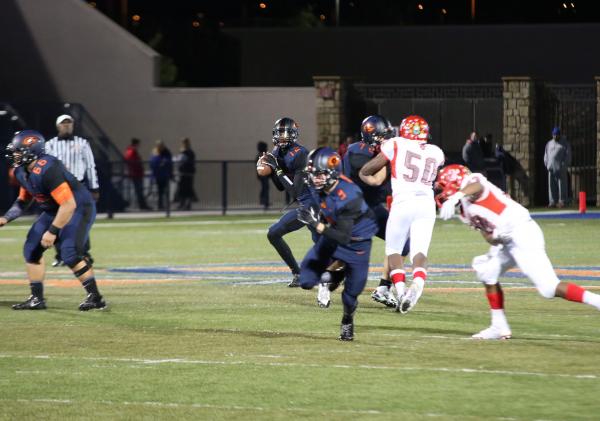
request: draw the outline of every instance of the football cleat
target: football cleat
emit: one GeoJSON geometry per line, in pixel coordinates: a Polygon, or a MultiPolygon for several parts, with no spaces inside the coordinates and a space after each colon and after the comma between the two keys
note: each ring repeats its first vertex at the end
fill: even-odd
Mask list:
{"type": "Polygon", "coordinates": [[[292,288],[296,287],[300,287],[299,276],[299,274],[293,274],[293,279],[288,283],[288,287],[292,288]]]}
{"type": "Polygon", "coordinates": [[[58,267],[63,266],[66,264],[61,260],[57,259],[52,262],[52,267],[58,267]]]}
{"type": "Polygon", "coordinates": [[[317,303],[320,308],[327,308],[330,306],[331,302],[330,295],[330,291],[328,287],[328,284],[320,283],[319,285],[317,297],[317,303]]]}
{"type": "Polygon", "coordinates": [[[350,324],[341,324],[340,334],[341,335],[337,338],[342,341],[353,341],[354,337],[354,328],[353,323],[348,323],[350,324]]]}
{"type": "Polygon", "coordinates": [[[371,295],[373,301],[380,303],[388,307],[395,308],[398,304],[396,299],[390,291],[382,293],[376,289],[371,295]]]}
{"type": "Polygon", "coordinates": [[[46,308],[45,300],[36,296],[31,295],[27,300],[21,303],[15,304],[12,307],[13,310],[45,310],[46,308]]]}
{"type": "Polygon", "coordinates": [[[513,333],[508,329],[501,329],[495,326],[491,326],[476,334],[472,335],[472,339],[483,340],[506,340],[511,338],[513,333]]]}
{"type": "Polygon", "coordinates": [[[89,293],[86,298],[79,306],[79,311],[88,311],[94,309],[102,309],[106,308],[106,304],[102,296],[94,293],[89,293]]]}
{"type": "Polygon", "coordinates": [[[422,294],[424,287],[424,282],[417,279],[411,285],[400,301],[397,309],[400,313],[405,314],[409,312],[415,306],[419,299],[422,294]]]}

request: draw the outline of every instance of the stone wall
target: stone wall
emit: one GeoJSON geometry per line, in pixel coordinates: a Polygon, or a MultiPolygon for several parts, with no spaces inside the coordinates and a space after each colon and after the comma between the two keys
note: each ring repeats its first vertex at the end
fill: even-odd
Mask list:
{"type": "Polygon", "coordinates": [[[509,177],[509,192],[513,198],[523,205],[528,206],[533,203],[533,183],[535,179],[535,147],[536,113],[535,82],[529,77],[503,77],[503,148],[520,162],[527,176],[527,181],[523,183],[516,182],[516,177],[509,177]]]}
{"type": "Polygon", "coordinates": [[[317,146],[329,146],[337,150],[341,136],[345,133],[346,127],[346,105],[348,93],[348,86],[349,80],[338,76],[316,76],[313,78],[316,91],[317,129],[317,146]]]}

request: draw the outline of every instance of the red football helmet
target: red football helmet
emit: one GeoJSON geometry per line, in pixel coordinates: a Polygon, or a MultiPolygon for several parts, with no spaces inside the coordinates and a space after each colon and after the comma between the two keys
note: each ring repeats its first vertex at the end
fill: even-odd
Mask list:
{"type": "Polygon", "coordinates": [[[446,201],[448,197],[459,191],[464,178],[471,174],[470,170],[465,166],[457,164],[453,164],[445,167],[439,172],[434,188],[436,192],[435,199],[437,206],[441,208],[442,204],[446,201]]]}
{"type": "Polygon", "coordinates": [[[423,142],[427,142],[429,138],[429,125],[425,119],[417,115],[411,115],[402,120],[399,129],[399,136],[405,139],[419,141],[423,142]]]}

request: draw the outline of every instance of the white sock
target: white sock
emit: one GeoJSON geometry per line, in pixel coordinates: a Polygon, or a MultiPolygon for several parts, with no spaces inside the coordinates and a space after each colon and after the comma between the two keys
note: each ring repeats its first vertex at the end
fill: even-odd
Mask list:
{"type": "Polygon", "coordinates": [[[600,295],[591,292],[586,290],[583,295],[582,300],[583,303],[594,306],[595,307],[599,310],[600,310],[600,295]]]}
{"type": "Polygon", "coordinates": [[[510,327],[509,327],[505,313],[503,309],[491,309],[492,326],[496,327],[502,331],[510,331],[510,327]]]}
{"type": "Polygon", "coordinates": [[[396,293],[399,300],[403,295],[404,295],[406,286],[405,283],[406,282],[399,282],[395,284],[394,283],[395,290],[396,288],[396,293]]]}

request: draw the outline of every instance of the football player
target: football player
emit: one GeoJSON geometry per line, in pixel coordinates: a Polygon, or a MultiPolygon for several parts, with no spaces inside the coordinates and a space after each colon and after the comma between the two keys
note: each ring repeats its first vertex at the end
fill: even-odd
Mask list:
{"type": "MultiPolygon", "coordinates": [[[[362,189],[366,203],[374,211],[379,228],[376,236],[384,240],[389,211],[386,206],[388,195],[391,191],[390,178],[387,173],[387,165],[384,172],[386,176],[384,184],[373,186],[364,183],[359,176],[360,169],[371,159],[380,152],[381,144],[394,136],[394,130],[388,119],[380,115],[372,115],[365,118],[361,125],[361,141],[351,144],[343,158],[343,173],[362,189]]],[[[371,296],[373,300],[389,307],[397,307],[397,301],[391,289],[392,282],[390,282],[388,260],[385,256],[383,270],[379,285],[371,296]]],[[[402,275],[396,277],[398,282],[404,283],[405,273],[403,269],[404,258],[408,255],[410,243],[408,239],[400,256],[400,268],[395,271],[402,275]]]]}
{"type": "Polygon", "coordinates": [[[391,208],[386,229],[386,255],[388,256],[391,276],[399,297],[398,311],[405,314],[414,307],[422,294],[427,274],[427,256],[436,217],[436,210],[432,185],[436,177],[438,169],[444,162],[444,154],[440,148],[427,142],[429,138],[429,125],[421,116],[411,115],[403,120],[399,128],[399,136],[389,140],[381,145],[381,153],[364,165],[359,173],[364,182],[370,185],[378,185],[382,183],[381,177],[377,177],[379,171],[390,163],[393,204],[391,208]],[[411,285],[405,293],[404,273],[398,271],[403,269],[402,253],[409,236],[411,240],[410,249],[410,256],[413,268],[411,285]]]}
{"type": "Polygon", "coordinates": [[[96,214],[95,202],[90,193],[72,174],[68,172],[60,160],[44,153],[45,138],[35,130],[18,131],[7,147],[7,157],[15,171],[15,176],[21,186],[19,196],[12,206],[0,220],[0,227],[19,217],[29,202],[35,200],[42,212],[30,229],[24,245],[24,255],[31,292],[30,298],[11,307],[16,310],[39,310],[46,309],[43,284],[45,276],[44,251],[58,243],[62,258],[82,284],[87,293],[87,297],[79,306],[79,310],[84,311],[106,308],[106,304],[98,290],[93,270],[90,263],[83,257],[86,242],[96,214]]]}
{"type": "Polygon", "coordinates": [[[512,333],[504,312],[504,294],[497,278],[515,265],[533,282],[540,295],[545,298],[559,297],[572,301],[588,304],[600,310],[600,295],[592,293],[573,283],[560,282],[545,251],[544,236],[539,226],[531,217],[528,210],[513,200],[479,173],[472,173],[463,165],[450,165],[441,170],[436,185],[436,201],[440,209],[440,217],[445,220],[454,216],[456,205],[459,205],[461,220],[480,232],[491,247],[486,255],[478,256],[473,259],[472,265],[478,279],[484,284],[487,297],[491,310],[491,326],[471,336],[474,338],[487,340],[511,338],[512,333]]]}
{"type": "MultiPolygon", "coordinates": [[[[260,159],[263,164],[271,168],[271,178],[278,190],[287,192],[291,198],[298,201],[300,206],[309,206],[315,201],[304,180],[304,170],[306,165],[308,152],[305,147],[298,143],[299,132],[297,123],[291,118],[285,117],[276,121],[273,128],[272,137],[274,147],[271,153],[264,154],[260,159]]],[[[292,279],[288,287],[298,287],[300,268],[290,248],[283,238],[287,234],[298,230],[305,226],[296,219],[296,210],[291,210],[286,213],[274,224],[269,228],[267,238],[290,269],[292,273],[292,279]]]]}
{"type": "Polygon", "coordinates": [[[372,236],[379,230],[373,213],[364,201],[362,190],[349,179],[341,174],[341,157],[330,148],[322,147],[311,152],[308,157],[307,173],[309,184],[318,192],[319,206],[304,207],[298,208],[298,220],[314,229],[320,236],[302,261],[300,275],[300,284],[303,289],[310,289],[321,282],[321,277],[333,260],[339,260],[345,264],[345,274],[346,278],[342,295],[343,315],[339,340],[350,341],[354,339],[354,314],[358,303],[357,299],[367,283],[372,236]]]}

